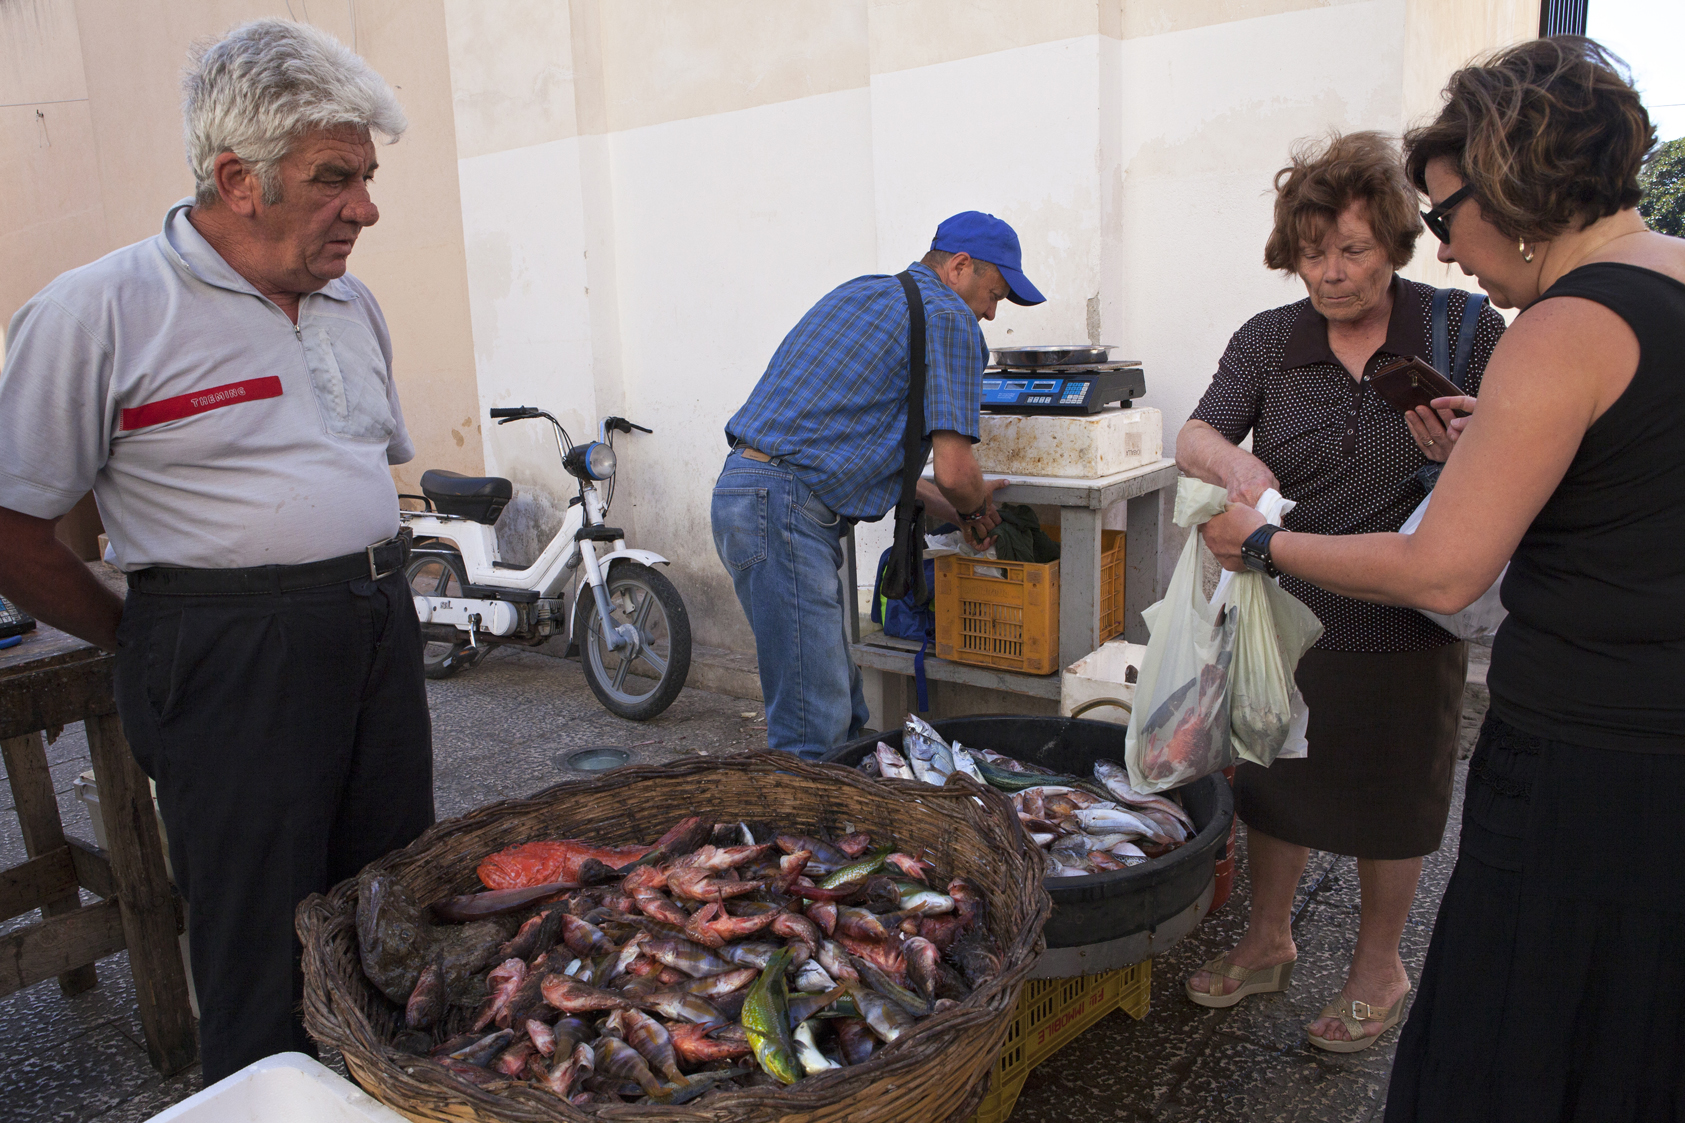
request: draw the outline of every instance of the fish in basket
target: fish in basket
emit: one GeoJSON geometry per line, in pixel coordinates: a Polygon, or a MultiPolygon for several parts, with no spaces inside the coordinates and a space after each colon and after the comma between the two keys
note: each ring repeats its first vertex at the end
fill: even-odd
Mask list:
{"type": "Polygon", "coordinates": [[[590,783],[565,785],[536,799],[500,804],[444,824],[298,911],[306,965],[306,1025],[345,1054],[348,1068],[371,1092],[412,1118],[432,1120],[665,1119],[961,1119],[981,1095],[1049,910],[1040,855],[999,793],[960,784],[919,799],[892,792],[853,771],[769,753],[649,769],[623,769],[590,783]]]}

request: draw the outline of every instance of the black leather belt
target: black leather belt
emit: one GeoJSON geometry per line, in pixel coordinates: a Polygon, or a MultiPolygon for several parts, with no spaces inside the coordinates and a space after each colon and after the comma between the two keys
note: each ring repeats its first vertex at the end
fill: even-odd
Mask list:
{"type": "Polygon", "coordinates": [[[130,573],[126,580],[130,589],[151,594],[197,596],[275,594],[305,590],[367,578],[376,581],[403,568],[410,554],[411,533],[407,528],[391,539],[367,547],[361,552],[308,563],[223,569],[204,569],[156,566],[130,573]]]}

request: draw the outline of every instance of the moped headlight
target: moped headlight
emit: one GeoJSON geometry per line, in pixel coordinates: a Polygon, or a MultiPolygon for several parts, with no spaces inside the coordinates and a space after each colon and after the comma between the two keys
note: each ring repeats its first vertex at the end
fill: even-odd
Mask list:
{"type": "Polygon", "coordinates": [[[617,458],[612,448],[601,442],[591,442],[585,445],[575,446],[564,459],[564,465],[571,474],[597,481],[606,480],[616,472],[617,458]]]}

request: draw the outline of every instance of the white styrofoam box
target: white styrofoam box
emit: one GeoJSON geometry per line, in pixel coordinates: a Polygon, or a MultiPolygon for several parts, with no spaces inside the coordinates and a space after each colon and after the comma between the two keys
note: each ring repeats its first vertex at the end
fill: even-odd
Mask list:
{"type": "Polygon", "coordinates": [[[318,1062],[300,1053],[288,1051],[259,1060],[153,1117],[147,1123],[408,1123],[404,1118],[318,1062]]]}
{"type": "MultiPolygon", "coordinates": [[[[102,850],[109,850],[109,842],[101,811],[99,791],[95,774],[92,770],[83,772],[73,780],[74,795],[88,808],[95,845],[102,850]]],[[[191,964],[188,934],[184,930],[179,938],[192,1012],[197,1019],[200,1015],[191,964]]],[[[169,853],[168,838],[161,815],[156,818],[167,876],[173,885],[175,880],[169,853]]],[[[150,785],[156,814],[156,783],[150,785]]]]}
{"type": "Polygon", "coordinates": [[[980,468],[984,473],[1042,477],[1093,479],[1110,475],[1159,460],[1163,449],[1162,415],[1158,409],[1147,407],[1125,409],[1114,405],[1095,414],[1072,416],[1015,415],[986,413],[980,414],[980,440],[973,450],[980,468]]]}
{"type": "MultiPolygon", "coordinates": [[[[1137,678],[1147,650],[1145,646],[1116,639],[1103,644],[1095,651],[1067,667],[1061,675],[1061,716],[1069,716],[1086,703],[1102,699],[1133,705],[1137,683],[1127,681],[1129,669],[1134,668],[1137,678]]],[[[1116,705],[1101,705],[1078,716],[1127,725],[1130,711],[1116,705]]]]}

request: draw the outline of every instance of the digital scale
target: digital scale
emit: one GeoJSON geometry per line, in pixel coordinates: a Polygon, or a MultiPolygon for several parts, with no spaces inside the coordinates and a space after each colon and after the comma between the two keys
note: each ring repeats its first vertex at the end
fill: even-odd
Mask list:
{"type": "Polygon", "coordinates": [[[1033,368],[991,367],[984,371],[981,409],[986,412],[1031,415],[1092,415],[1114,402],[1128,408],[1134,399],[1145,395],[1144,371],[1138,361],[1033,368]]]}

